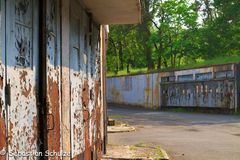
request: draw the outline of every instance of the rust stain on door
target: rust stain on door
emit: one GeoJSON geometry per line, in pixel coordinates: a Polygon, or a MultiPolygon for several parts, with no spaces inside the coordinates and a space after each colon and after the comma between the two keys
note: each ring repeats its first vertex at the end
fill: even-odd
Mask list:
{"type": "MultiPolygon", "coordinates": [[[[53,81],[54,80],[48,77],[48,96],[50,104],[48,105],[49,109],[48,109],[51,114],[52,116],[53,114],[53,124],[51,128],[49,129],[48,130],[48,150],[52,152],[56,152],[60,153],[60,132],[60,109],[59,100],[60,102],[59,95],[59,86],[57,82],[53,81]]],[[[60,159],[60,157],[50,157],[50,159],[60,159]]]]}
{"type": "MultiPolygon", "coordinates": [[[[60,62],[60,25],[60,0],[46,0],[46,21],[47,35],[46,39],[47,43],[46,51],[47,51],[46,63],[47,69],[46,67],[47,80],[46,78],[47,84],[47,112],[48,116],[47,117],[47,151],[52,152],[61,153],[61,96],[61,90],[60,77],[61,73],[60,62]]],[[[56,156],[52,157],[48,157],[48,159],[57,160],[61,159],[61,156],[56,156]]]]}
{"type": "Polygon", "coordinates": [[[28,74],[26,71],[21,71],[19,72],[20,76],[20,80],[21,88],[22,92],[21,90],[22,95],[26,97],[27,99],[28,97],[29,96],[31,92],[32,86],[30,83],[27,83],[27,79],[26,78],[28,74]]]}
{"type": "MultiPolygon", "coordinates": [[[[2,96],[0,99],[0,152],[2,153],[6,152],[7,145],[6,138],[6,132],[5,117],[5,110],[4,112],[3,107],[2,96]]],[[[4,160],[6,159],[5,155],[0,155],[0,160],[4,160]]],[[[3,82],[1,79],[0,84],[0,86],[3,86],[3,82]]]]}
{"type": "Polygon", "coordinates": [[[85,144],[84,159],[86,160],[90,160],[91,158],[91,154],[90,139],[89,128],[90,123],[89,122],[90,118],[89,107],[88,109],[89,101],[89,87],[88,82],[86,79],[84,82],[82,94],[83,113],[84,123],[84,140],[85,144]]]}
{"type": "Polygon", "coordinates": [[[94,146],[94,147],[96,150],[95,152],[97,159],[101,159],[102,151],[102,141],[101,128],[102,130],[101,125],[101,114],[102,116],[101,110],[100,97],[101,99],[99,92],[100,94],[100,83],[99,81],[95,81],[95,108],[96,106],[95,113],[95,119],[93,120],[96,124],[96,130],[95,137],[96,135],[95,142],[93,142],[94,146]]]}

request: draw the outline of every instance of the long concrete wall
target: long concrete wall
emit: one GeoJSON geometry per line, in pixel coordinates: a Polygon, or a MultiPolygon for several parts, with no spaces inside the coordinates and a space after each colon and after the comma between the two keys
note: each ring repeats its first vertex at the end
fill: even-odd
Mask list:
{"type": "Polygon", "coordinates": [[[239,103],[239,87],[238,83],[239,71],[239,64],[225,64],[223,65],[217,65],[203,68],[182,70],[167,72],[145,74],[119,77],[109,77],[107,80],[107,99],[108,103],[111,103],[137,106],[154,109],[158,109],[162,107],[196,107],[221,108],[225,109],[236,110],[239,103]]]}

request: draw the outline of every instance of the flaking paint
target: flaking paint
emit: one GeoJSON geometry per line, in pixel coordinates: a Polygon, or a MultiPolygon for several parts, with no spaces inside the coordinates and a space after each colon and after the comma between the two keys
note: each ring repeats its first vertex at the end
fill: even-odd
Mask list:
{"type": "MultiPolygon", "coordinates": [[[[3,73],[1,73],[0,80],[0,152],[2,153],[6,152],[7,147],[7,143],[6,139],[7,141],[6,132],[6,123],[5,119],[6,121],[5,115],[6,117],[6,112],[4,107],[3,94],[4,96],[3,92],[4,93],[3,87],[4,83],[3,78],[3,73]]],[[[0,160],[4,160],[6,159],[5,155],[0,155],[0,160]]]]}
{"type": "MultiPolygon", "coordinates": [[[[61,66],[60,61],[60,56],[54,57],[55,53],[60,55],[60,36],[58,32],[60,27],[55,30],[53,24],[48,24],[54,21],[54,15],[48,13],[48,9],[52,10],[56,7],[48,6],[50,2],[55,2],[59,0],[48,0],[47,3],[48,8],[46,17],[47,21],[44,30],[46,46],[44,48],[46,53],[44,61],[44,78],[45,82],[42,84],[42,80],[39,76],[39,68],[43,65],[38,63],[39,59],[37,52],[32,53],[32,63],[22,67],[18,66],[14,66],[14,56],[10,56],[9,63],[7,67],[8,76],[3,75],[4,70],[0,71],[0,129],[0,151],[7,150],[14,153],[21,152],[38,152],[43,140],[39,138],[39,133],[42,133],[47,140],[44,145],[45,149],[51,151],[60,152],[62,148],[68,148],[62,144],[65,139],[64,145],[69,143],[65,141],[71,141],[72,145],[71,152],[73,155],[72,159],[100,159],[102,154],[103,132],[103,106],[102,102],[103,94],[101,89],[102,85],[100,79],[103,74],[100,71],[101,64],[100,45],[100,26],[93,21],[89,24],[89,20],[93,18],[81,7],[81,13],[85,22],[81,25],[84,25],[79,36],[81,54],[84,55],[81,59],[81,71],[77,73],[62,75],[63,79],[71,76],[71,81],[68,85],[71,89],[69,93],[71,98],[69,100],[71,111],[66,114],[71,114],[70,118],[63,117],[64,121],[66,118],[73,127],[72,140],[67,136],[63,138],[63,132],[71,132],[66,123],[62,121],[63,110],[67,110],[65,107],[62,111],[62,92],[68,94],[66,90],[60,88],[67,86],[61,82],[61,69],[69,70],[67,73],[72,69],[70,65],[65,65],[61,66]],[[9,83],[11,90],[11,106],[4,105],[5,82],[9,83]],[[46,86],[44,92],[44,97],[38,97],[39,89],[39,84],[46,86]],[[86,32],[88,46],[87,50],[83,49],[84,45],[84,36],[86,32]],[[39,118],[45,112],[46,124],[42,124],[45,122],[40,122],[39,118]],[[47,106],[41,106],[38,99],[44,98],[47,106]],[[44,125],[47,132],[39,132],[39,125],[44,125]],[[89,26],[93,26],[92,31],[89,30],[89,26]],[[6,108],[8,108],[9,115],[7,116],[6,108]]],[[[34,34],[33,38],[34,40],[32,47],[35,52],[39,47],[37,45],[40,38],[34,34]]],[[[14,45],[8,46],[9,50],[8,53],[15,53],[14,45]]],[[[47,159],[65,159],[65,157],[44,157],[47,159]]],[[[38,24],[38,18],[34,17],[33,25],[38,24]]],[[[7,159],[25,159],[20,157],[10,157],[7,159]]],[[[26,159],[39,159],[36,157],[30,156],[26,159]]],[[[37,34],[38,27],[33,29],[37,34]]],[[[33,11],[37,10],[37,2],[33,11]]],[[[23,52],[22,47],[17,50],[23,52]]],[[[0,160],[6,158],[0,156],[0,160]]],[[[64,6],[68,11],[71,9],[64,6]]]]}
{"type": "MultiPolygon", "coordinates": [[[[46,27],[47,31],[46,36],[46,64],[46,83],[47,87],[46,92],[47,104],[46,108],[47,126],[46,133],[47,141],[44,143],[47,143],[45,150],[49,150],[47,151],[52,152],[62,153],[62,143],[61,112],[61,80],[60,53],[60,0],[46,0],[46,27]]],[[[63,157],[59,156],[57,157],[46,157],[49,159],[54,160],[58,160],[63,157]]]]}

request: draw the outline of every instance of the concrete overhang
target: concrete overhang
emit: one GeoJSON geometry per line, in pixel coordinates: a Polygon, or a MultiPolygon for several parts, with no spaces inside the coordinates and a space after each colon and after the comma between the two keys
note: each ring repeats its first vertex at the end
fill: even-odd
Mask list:
{"type": "Polygon", "coordinates": [[[92,14],[94,20],[100,24],[127,24],[136,24],[141,23],[141,7],[140,0],[82,0],[87,11],[92,14]]]}

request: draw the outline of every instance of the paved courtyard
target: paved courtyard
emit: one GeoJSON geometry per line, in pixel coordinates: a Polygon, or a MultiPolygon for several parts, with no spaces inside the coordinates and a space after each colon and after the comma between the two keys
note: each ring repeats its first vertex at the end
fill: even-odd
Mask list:
{"type": "Polygon", "coordinates": [[[112,133],[108,134],[109,144],[118,145],[136,145],[140,143],[152,144],[160,146],[166,150],[174,160],[240,160],[240,116],[207,114],[191,113],[162,112],[158,111],[152,111],[140,109],[130,109],[114,106],[108,106],[108,112],[109,116],[119,121],[125,122],[136,127],[136,131],[128,133],[112,133]]]}

